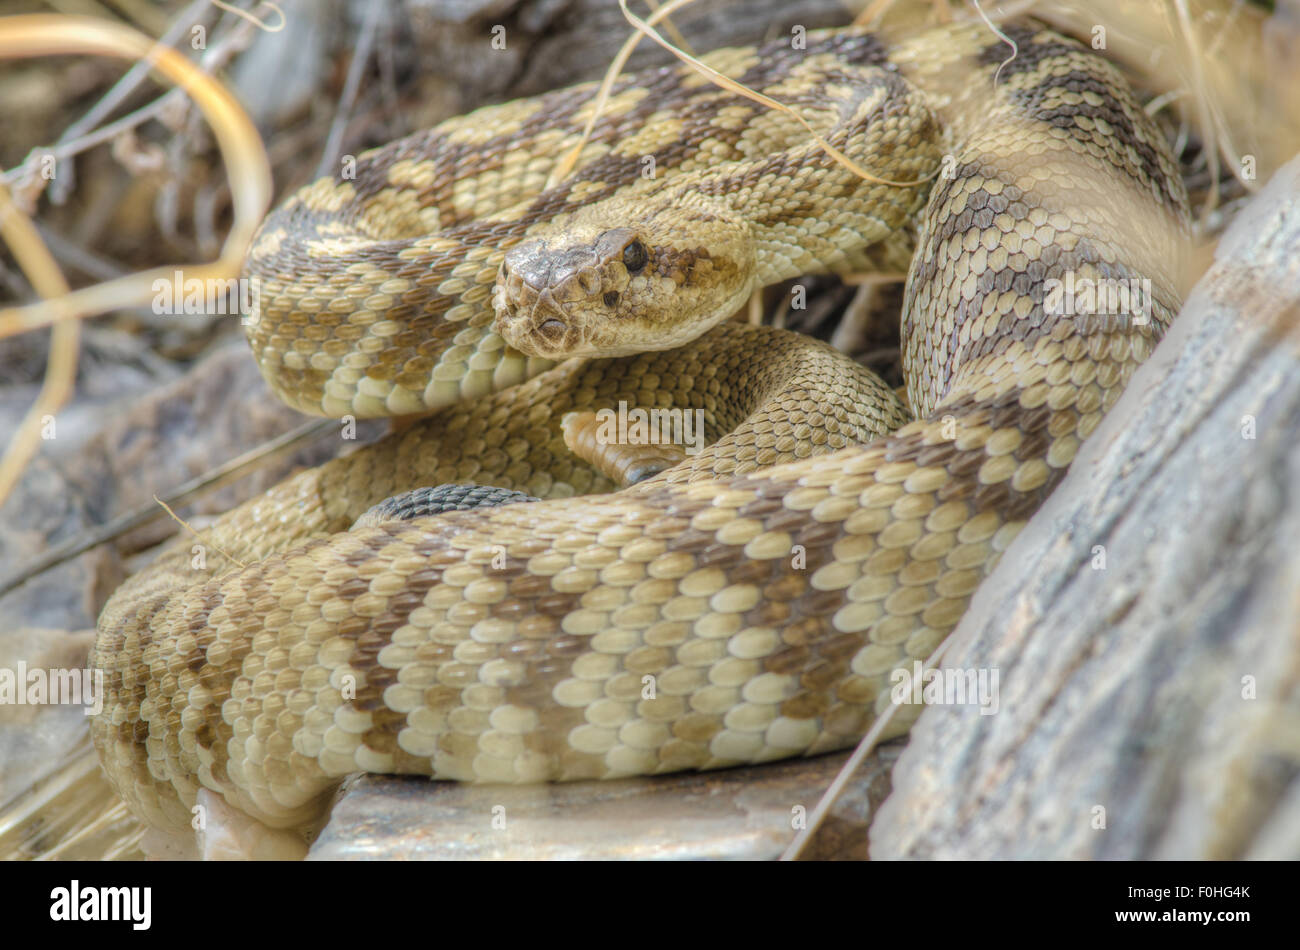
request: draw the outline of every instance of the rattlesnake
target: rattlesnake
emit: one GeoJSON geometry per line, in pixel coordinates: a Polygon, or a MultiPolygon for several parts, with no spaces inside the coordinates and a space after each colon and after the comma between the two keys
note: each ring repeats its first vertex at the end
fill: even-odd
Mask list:
{"type": "MultiPolygon", "coordinates": [[[[134,811],[155,826],[184,830],[201,787],[269,826],[311,832],[344,775],[367,770],[503,783],[600,778],[758,762],[852,745],[889,701],[890,671],[930,654],[1174,317],[1186,194],[1165,141],[1119,75],[1102,57],[1029,22],[1004,28],[1014,48],[983,25],[948,26],[892,43],[859,28],[808,33],[801,49],[785,41],[709,54],[706,63],[792,108],[779,112],[720,88],[683,66],[621,78],[569,177],[548,182],[594,108],[593,84],[487,108],[361,156],[351,171],[305,188],[269,217],[245,264],[259,291],[246,332],[275,393],[302,410],[339,417],[438,413],[250,500],[128,581],[103,609],[92,663],[105,673],[106,705],[91,727],[106,772],[134,811]],[[908,269],[902,335],[909,411],[885,385],[830,348],[783,331],[724,322],[757,288],[801,275],[908,269]],[[702,409],[710,449],[623,491],[565,446],[559,422],[568,411],[616,407],[702,409]],[[491,484],[546,499],[468,511],[355,521],[377,501],[424,485],[491,484]],[[1147,313],[1064,314],[1046,302],[1049,281],[1149,280],[1147,313]],[[871,175],[864,179],[819,145],[810,129],[871,175]]],[[[903,733],[919,710],[903,707],[887,734],[903,733]]]]}

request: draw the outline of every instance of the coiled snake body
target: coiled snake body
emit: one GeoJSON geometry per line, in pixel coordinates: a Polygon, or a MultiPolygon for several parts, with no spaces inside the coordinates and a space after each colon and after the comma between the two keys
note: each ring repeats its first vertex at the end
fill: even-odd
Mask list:
{"type": "MultiPolygon", "coordinates": [[[[92,663],[105,672],[106,706],[91,728],[106,772],[135,812],[156,826],[185,830],[200,787],[272,827],[311,830],[344,775],[366,770],[494,782],[539,782],[711,768],[833,750],[854,742],[889,701],[889,672],[929,654],[959,619],[976,587],[1045,496],[1177,312],[1177,239],[1186,215],[1184,190],[1165,142],[1112,66],[1073,42],[1029,24],[1007,29],[1017,53],[984,26],[952,26],[891,45],[862,30],[809,33],[805,50],[783,43],[711,53],[708,63],[789,106],[871,178],[861,177],[828,154],[794,118],[718,88],[684,67],[622,79],[568,179],[546,181],[589,117],[592,85],[485,109],[361,156],[354,177],[317,181],[269,217],[245,265],[261,292],[247,335],[275,392],[305,412],[365,416],[441,411],[372,446],[295,477],[227,514],[200,536],[208,566],[191,566],[192,538],[126,583],[103,610],[92,663]],[[910,262],[902,334],[911,415],[884,385],[831,349],[782,331],[723,323],[756,288],[803,274],[903,269],[910,262]],[[567,411],[617,407],[703,409],[710,448],[662,474],[621,491],[566,448],[558,424],[567,411]],[[546,500],[397,520],[356,519],[380,499],[427,485],[471,482],[521,490],[546,500]],[[1049,281],[1149,280],[1144,313],[1066,313],[1048,303],[1049,281]]],[[[903,708],[890,733],[903,733],[920,710],[903,708]]]]}

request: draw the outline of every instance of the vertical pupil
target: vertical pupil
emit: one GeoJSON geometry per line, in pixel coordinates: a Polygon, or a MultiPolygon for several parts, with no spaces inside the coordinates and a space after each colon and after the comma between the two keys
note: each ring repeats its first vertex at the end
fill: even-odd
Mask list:
{"type": "Polygon", "coordinates": [[[623,261],[629,273],[637,273],[647,264],[647,253],[640,241],[634,241],[626,246],[623,253],[623,261]]]}

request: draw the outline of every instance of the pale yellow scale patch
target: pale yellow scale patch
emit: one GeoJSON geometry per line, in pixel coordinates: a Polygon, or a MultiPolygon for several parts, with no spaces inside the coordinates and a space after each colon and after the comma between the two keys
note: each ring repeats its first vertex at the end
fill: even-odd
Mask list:
{"type": "Polygon", "coordinates": [[[310,210],[322,214],[338,213],[347,204],[355,199],[355,189],[350,182],[337,182],[328,178],[322,178],[301,190],[297,196],[301,203],[310,210]]]}
{"type": "Polygon", "coordinates": [[[371,220],[383,222],[383,238],[390,239],[416,237],[437,232],[441,226],[438,209],[432,206],[422,207],[415,191],[400,189],[385,189],[369,201],[366,208],[366,217],[371,220]]]}
{"type": "MultiPolygon", "coordinates": [[[[706,64],[719,72],[733,78],[757,65],[759,60],[755,49],[729,48],[716,51],[700,58],[706,64]]],[[[686,72],[681,82],[681,88],[688,90],[701,89],[716,85],[709,77],[693,69],[686,72]]]]}
{"type": "Polygon", "coordinates": [[[757,757],[763,747],[763,735],[757,732],[742,732],[726,729],[717,734],[710,743],[709,750],[713,758],[708,764],[709,767],[718,767],[752,760],[757,757]]]}
{"type": "Polygon", "coordinates": [[[355,236],[337,238],[327,237],[305,242],[306,248],[310,256],[321,258],[339,257],[345,260],[364,247],[369,242],[355,236]]]}
{"type": "Polygon", "coordinates": [[[603,728],[588,724],[574,727],[568,734],[568,741],[571,746],[578,751],[598,755],[602,755],[611,750],[617,743],[617,733],[614,729],[603,728]]]}
{"type": "Polygon", "coordinates": [[[418,159],[404,159],[393,163],[389,168],[386,178],[388,184],[399,190],[410,190],[421,191],[433,187],[435,169],[431,163],[418,159]]]}
{"type": "Polygon", "coordinates": [[[798,73],[765,89],[766,94],[776,99],[795,98],[808,95],[808,74],[838,71],[842,69],[842,64],[835,55],[828,53],[821,53],[804,57],[798,73]]]}
{"type": "Polygon", "coordinates": [[[801,720],[780,716],[772,721],[765,734],[767,744],[781,750],[797,750],[810,748],[817,737],[819,730],[817,722],[812,719],[801,720]]]}
{"type": "Polygon", "coordinates": [[[602,182],[583,180],[575,183],[569,191],[566,200],[572,205],[580,205],[586,202],[593,196],[603,191],[605,186],[602,182]]]}
{"type": "Polygon", "coordinates": [[[896,645],[872,643],[859,650],[854,656],[850,664],[851,671],[865,677],[875,677],[888,672],[897,667],[904,658],[904,651],[896,645]]]}
{"type": "MultiPolygon", "coordinates": [[[[648,97],[650,91],[640,86],[632,86],[610,97],[600,112],[601,117],[616,118],[634,110],[648,97]]],[[[591,118],[595,110],[596,101],[593,97],[574,113],[573,123],[579,128],[583,127],[591,118]]]]}
{"type": "Polygon", "coordinates": [[[776,717],[776,710],[774,706],[763,703],[752,703],[746,702],[733,707],[724,717],[724,724],[728,729],[744,732],[764,731],[776,717]]]}
{"type": "Polygon", "coordinates": [[[503,223],[509,223],[521,220],[529,213],[529,206],[528,202],[520,202],[509,208],[494,212],[491,218],[495,221],[503,223]]]}
{"type": "Polygon", "coordinates": [[[282,227],[263,231],[251,249],[252,256],[258,258],[273,256],[279,252],[288,235],[282,227]]]}
{"type": "Polygon", "coordinates": [[[754,107],[742,104],[723,106],[715,112],[711,120],[711,124],[721,129],[732,131],[739,131],[749,126],[754,116],[754,107]]]}
{"type": "Polygon", "coordinates": [[[461,246],[457,241],[437,235],[432,235],[414,242],[397,254],[398,259],[406,261],[421,261],[447,255],[458,251],[461,246]]]}
{"type": "Polygon", "coordinates": [[[506,138],[521,131],[524,123],[539,113],[544,106],[540,99],[520,99],[491,110],[487,115],[473,113],[447,121],[439,128],[451,144],[473,146],[487,144],[495,139],[506,138]]]}
{"type": "Polygon", "coordinates": [[[680,139],[685,126],[682,120],[667,112],[656,112],[647,118],[645,124],[637,131],[617,142],[612,151],[615,155],[634,158],[650,154],[680,139]]]}

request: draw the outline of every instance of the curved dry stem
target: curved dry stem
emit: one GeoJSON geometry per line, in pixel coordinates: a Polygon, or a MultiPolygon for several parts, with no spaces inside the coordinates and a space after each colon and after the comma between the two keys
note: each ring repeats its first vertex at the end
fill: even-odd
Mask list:
{"type": "MultiPolygon", "coordinates": [[[[271,199],[270,166],[256,129],[233,96],[180,53],[120,24],[88,18],[51,15],[31,15],[0,19],[0,58],[77,53],[95,54],[147,61],[191,95],[210,122],[230,173],[234,222],[217,261],[190,266],[190,274],[199,279],[225,279],[238,273],[245,251],[271,199]]],[[[95,313],[142,304],[152,299],[154,279],[169,279],[176,268],[161,268],[119,278],[72,293],[32,222],[12,202],[7,190],[0,186],[0,233],[43,301],[23,307],[0,310],[0,337],[54,324],[44,384],[0,462],[0,503],[6,498],[37,448],[43,418],[52,415],[70,397],[75,379],[79,334],[75,320],[95,313]]]]}
{"type": "MultiPolygon", "coordinates": [[[[619,6],[626,19],[640,32],[693,68],[716,85],[777,111],[789,115],[805,128],[810,136],[830,157],[856,175],[868,181],[895,187],[916,187],[931,180],[940,172],[938,167],[929,175],[914,181],[904,182],[883,179],[874,175],[851,160],[815,131],[809,123],[791,107],[754,90],[725,75],[673,45],[654,28],[653,18],[648,22],[632,13],[627,5],[627,0],[619,0],[619,6]]],[[[671,3],[660,11],[665,13],[676,7],[671,3]]]]}
{"type": "MultiPolygon", "coordinates": [[[[234,221],[217,260],[183,266],[190,277],[200,280],[229,279],[237,274],[245,252],[271,200],[271,175],[269,162],[254,125],[233,95],[180,53],[128,27],[95,18],[37,14],[0,19],[0,58],[77,54],[100,55],[130,59],[152,59],[155,68],[189,94],[209,122],[226,165],[231,186],[234,221]]],[[[175,265],[137,273],[21,307],[0,310],[0,339],[13,334],[111,310],[142,305],[152,300],[154,280],[172,280],[175,265]]]]}
{"type": "Polygon", "coordinates": [[[269,33],[277,33],[284,29],[287,21],[283,10],[270,0],[263,0],[259,7],[264,6],[268,7],[279,17],[279,22],[273,27],[249,12],[234,6],[221,0],[209,0],[213,5],[221,9],[243,18],[257,27],[269,33]]]}
{"type": "MultiPolygon", "coordinates": [[[[68,399],[74,385],[79,346],[80,328],[78,323],[71,321],[57,324],[51,333],[49,357],[41,390],[21,422],[13,440],[0,460],[0,503],[6,498],[38,446],[43,418],[57,411],[68,399]]],[[[54,298],[68,293],[68,284],[34,224],[14,203],[7,189],[0,184],[0,235],[39,295],[45,298],[54,298]]]]}
{"type": "MultiPolygon", "coordinates": [[[[664,28],[669,34],[676,45],[690,54],[695,55],[695,52],[684,36],[669,17],[665,17],[663,21],[664,28]]],[[[658,11],[660,7],[658,0],[646,0],[647,5],[649,6],[652,14],[658,11]]]]}
{"type": "Polygon", "coordinates": [[[577,144],[556,166],[547,183],[548,188],[560,183],[573,171],[582,149],[586,144],[597,120],[603,112],[613,85],[642,36],[648,37],[699,72],[716,85],[775,110],[789,115],[806,128],[809,134],[828,155],[855,174],[866,180],[895,187],[915,187],[931,180],[940,172],[938,168],[930,175],[912,182],[900,182],[879,178],[862,168],[835,148],[813,129],[805,119],[787,105],[753,90],[713,69],[662,36],[654,27],[677,10],[695,0],[671,0],[644,19],[630,12],[625,0],[618,0],[625,17],[637,30],[622,46],[605,74],[595,99],[592,113],[577,144]]]}
{"type": "MultiPolygon", "coordinates": [[[[780,857],[781,861],[797,860],[804,849],[814,836],[831,809],[867,756],[875,747],[884,730],[892,720],[898,708],[898,704],[892,704],[876,718],[851,755],[808,817],[805,828],[801,829],[780,857]]],[[[935,668],[939,663],[955,631],[950,631],[922,666],[923,673],[935,668]]]]}
{"type": "MultiPolygon", "coordinates": [[[[592,112],[577,143],[571,151],[558,162],[547,183],[548,188],[560,183],[572,173],[582,150],[585,146],[595,125],[606,106],[613,84],[621,73],[629,57],[642,38],[640,33],[633,33],[624,43],[606,71],[594,101],[592,112]]],[[[671,0],[667,4],[655,10],[649,18],[649,23],[656,24],[675,11],[694,0],[671,0]]]]}

